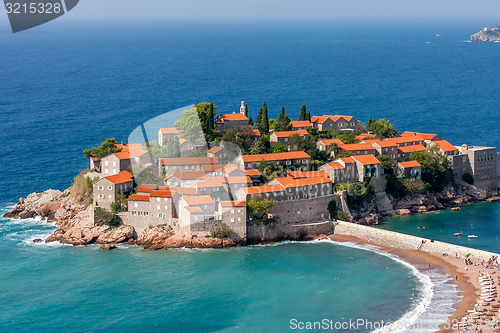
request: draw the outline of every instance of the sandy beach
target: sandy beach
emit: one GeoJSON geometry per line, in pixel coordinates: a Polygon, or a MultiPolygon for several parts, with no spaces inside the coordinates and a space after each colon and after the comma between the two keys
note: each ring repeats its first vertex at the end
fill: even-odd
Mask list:
{"type": "Polygon", "coordinates": [[[463,299],[454,306],[456,310],[453,315],[449,317],[450,329],[444,325],[436,332],[499,332],[488,324],[484,325],[484,320],[491,322],[500,320],[498,309],[492,307],[498,304],[498,298],[495,293],[494,301],[488,302],[483,308],[476,305],[481,303],[481,289],[490,283],[478,280],[485,274],[491,275],[492,280],[491,285],[495,286],[495,290],[499,284],[497,276],[497,269],[483,267],[480,262],[476,262],[472,265],[465,265],[465,258],[456,257],[454,253],[448,253],[446,256],[441,253],[432,253],[414,250],[410,250],[386,246],[368,242],[357,237],[346,235],[333,235],[327,236],[330,240],[341,242],[350,242],[362,244],[368,244],[379,247],[407,262],[418,267],[422,271],[426,271],[429,264],[435,268],[436,266],[445,273],[453,277],[454,281],[462,292],[463,299]],[[467,316],[472,317],[469,321],[475,321],[475,324],[471,324],[466,327],[455,328],[451,328],[451,324],[457,323],[467,316]],[[471,313],[475,310],[484,310],[484,312],[471,313]],[[493,315],[488,314],[490,310],[493,315]]]}

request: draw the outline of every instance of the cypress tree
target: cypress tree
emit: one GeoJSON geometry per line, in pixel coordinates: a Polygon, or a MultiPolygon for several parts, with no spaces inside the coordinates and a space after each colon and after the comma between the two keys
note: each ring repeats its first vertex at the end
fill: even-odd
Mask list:
{"type": "Polygon", "coordinates": [[[248,106],[245,102],[245,109],[244,113],[245,111],[245,116],[249,117],[248,116],[248,106]]]}
{"type": "Polygon", "coordinates": [[[247,118],[249,118],[248,123],[251,127],[252,126],[254,125],[251,115],[247,118]]]}
{"type": "Polygon", "coordinates": [[[285,113],[285,110],[283,106],[282,107],[282,108],[278,118],[276,122],[275,129],[277,131],[285,131],[290,130],[291,126],[290,119],[285,113]]]}
{"type": "Polygon", "coordinates": [[[311,121],[311,116],[309,111],[307,111],[306,115],[306,119],[303,120],[306,120],[311,121]]]}
{"type": "Polygon", "coordinates": [[[308,119],[305,118],[307,117],[306,110],[306,106],[304,105],[302,105],[300,110],[299,121],[303,121],[308,119]]]}
{"type": "Polygon", "coordinates": [[[213,103],[210,103],[207,118],[207,127],[208,131],[214,130],[215,129],[214,122],[214,107],[213,103]]]}
{"type": "Polygon", "coordinates": [[[269,131],[269,122],[267,106],[265,102],[263,104],[262,110],[262,114],[261,119],[259,124],[259,128],[261,131],[262,132],[267,134],[269,131]]]}

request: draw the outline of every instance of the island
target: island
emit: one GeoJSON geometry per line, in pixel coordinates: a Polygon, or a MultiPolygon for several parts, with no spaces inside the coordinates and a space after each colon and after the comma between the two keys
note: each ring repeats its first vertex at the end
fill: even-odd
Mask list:
{"type": "Polygon", "coordinates": [[[470,36],[472,37],[470,38],[471,42],[500,42],[500,27],[495,28],[491,28],[485,27],[484,29],[479,32],[470,36]]]}

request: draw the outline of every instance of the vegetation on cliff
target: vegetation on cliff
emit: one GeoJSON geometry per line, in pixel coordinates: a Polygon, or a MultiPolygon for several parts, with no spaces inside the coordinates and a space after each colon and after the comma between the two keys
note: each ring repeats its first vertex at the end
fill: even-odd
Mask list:
{"type": "Polygon", "coordinates": [[[396,137],[399,136],[399,132],[387,119],[383,118],[377,120],[370,118],[368,122],[368,130],[372,132],[376,135],[383,139],[392,137],[396,137]]]}
{"type": "Polygon", "coordinates": [[[92,197],[93,192],[92,179],[86,175],[86,171],[81,171],[74,179],[71,187],[70,188],[70,196],[75,199],[76,202],[82,204],[86,205],[90,205],[93,200],[93,195],[92,197]]]}
{"type": "Polygon", "coordinates": [[[113,153],[119,152],[123,149],[116,147],[117,141],[115,138],[109,138],[102,142],[100,146],[87,149],[83,150],[84,155],[86,158],[95,157],[100,158],[104,157],[113,153]]]}

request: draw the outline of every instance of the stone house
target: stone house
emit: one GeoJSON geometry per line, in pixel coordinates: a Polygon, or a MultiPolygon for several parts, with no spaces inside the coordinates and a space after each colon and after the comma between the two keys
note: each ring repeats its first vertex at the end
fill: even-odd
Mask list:
{"type": "Polygon", "coordinates": [[[159,189],[155,190],[152,190],[151,193],[141,193],[131,195],[128,200],[128,211],[127,222],[134,227],[138,235],[146,228],[164,224],[169,225],[173,230],[176,226],[173,220],[174,208],[172,197],[173,192],[169,189],[159,189]]]}
{"type": "Polygon", "coordinates": [[[231,164],[235,162],[238,156],[238,155],[226,149],[216,146],[213,147],[207,151],[207,156],[210,157],[214,158],[218,158],[221,164],[231,164]]]}
{"type": "Polygon", "coordinates": [[[179,202],[179,217],[178,221],[179,225],[179,232],[186,234],[195,234],[195,230],[206,230],[204,226],[198,225],[206,222],[215,220],[215,202],[209,195],[198,195],[196,196],[182,197],[179,202]]]}
{"type": "MultiPolygon", "coordinates": [[[[375,147],[368,143],[360,143],[356,144],[345,144],[341,146],[340,147],[340,151],[343,152],[347,152],[351,154],[352,155],[375,155],[377,151],[376,151],[375,147]]],[[[337,158],[336,157],[334,153],[333,150],[331,154],[333,158],[337,158]]]]}
{"type": "Polygon", "coordinates": [[[131,164],[129,152],[123,152],[114,153],[101,158],[101,172],[103,176],[107,176],[117,174],[122,171],[127,170],[131,164]]]}
{"type": "Polygon", "coordinates": [[[320,131],[325,130],[329,128],[336,130],[342,130],[355,131],[358,124],[358,122],[354,117],[350,116],[341,116],[337,115],[333,116],[329,115],[324,115],[320,117],[318,116],[311,117],[311,121],[312,125],[320,131]]]}
{"type": "Polygon", "coordinates": [[[249,121],[248,117],[243,113],[234,113],[230,114],[219,114],[215,120],[215,125],[217,130],[221,132],[225,132],[234,128],[247,126],[249,125],[248,121],[249,121]]]}
{"type": "Polygon", "coordinates": [[[162,146],[170,139],[174,139],[174,138],[178,139],[179,131],[175,128],[160,128],[158,134],[158,143],[161,147],[162,146]]]}
{"type": "Polygon", "coordinates": [[[115,175],[105,177],[98,180],[93,183],[93,203],[94,207],[104,208],[102,209],[110,210],[110,205],[117,200],[118,194],[123,192],[124,196],[134,189],[134,180],[133,175],[129,172],[125,170],[115,175]]]}
{"type": "Polygon", "coordinates": [[[176,172],[180,173],[184,171],[201,171],[204,165],[210,165],[219,164],[218,158],[202,157],[182,157],[180,158],[161,158],[159,162],[161,171],[168,175],[176,172]]]}
{"type": "Polygon", "coordinates": [[[425,146],[426,145],[425,141],[422,137],[418,136],[408,136],[404,137],[400,137],[390,138],[386,139],[386,141],[391,142],[397,144],[398,148],[404,147],[406,146],[421,145],[425,146]]]}
{"type": "Polygon", "coordinates": [[[268,185],[280,185],[285,189],[285,193],[279,198],[282,200],[290,200],[305,199],[332,194],[332,180],[328,177],[301,178],[285,177],[275,178],[275,179],[268,183],[268,185]]]}
{"type": "Polygon", "coordinates": [[[398,148],[397,144],[389,141],[387,141],[378,140],[371,143],[372,145],[376,150],[376,156],[384,154],[385,155],[389,156],[394,159],[396,159],[398,155],[398,148]]]}
{"type": "Polygon", "coordinates": [[[295,131],[281,131],[273,132],[270,136],[270,142],[279,142],[281,143],[290,150],[290,148],[291,148],[289,143],[290,139],[293,135],[298,135],[304,139],[304,140],[308,140],[309,135],[307,131],[305,130],[299,130],[295,131]]]}
{"type": "Polygon", "coordinates": [[[436,141],[443,140],[439,135],[435,134],[422,133],[406,131],[399,136],[404,137],[418,136],[424,139],[425,143],[428,144],[433,141],[436,141]]]}
{"type": "Polygon", "coordinates": [[[370,178],[374,177],[377,178],[382,176],[381,162],[373,155],[371,154],[369,155],[361,155],[351,157],[355,161],[357,170],[358,180],[359,182],[363,182],[366,178],[370,178]]]}
{"type": "Polygon", "coordinates": [[[261,161],[263,161],[277,164],[277,165],[281,163],[287,166],[297,165],[309,169],[311,163],[311,159],[309,155],[302,151],[294,151],[292,152],[274,153],[268,154],[246,155],[240,156],[240,160],[244,166],[245,169],[257,169],[261,161]]]}
{"type": "Polygon", "coordinates": [[[415,179],[420,180],[421,178],[421,165],[419,162],[415,161],[408,161],[406,162],[400,162],[397,164],[397,168],[399,177],[404,177],[410,179],[415,179]]]}
{"type": "Polygon", "coordinates": [[[444,155],[449,157],[450,156],[458,155],[459,153],[459,149],[447,141],[445,140],[440,140],[436,141],[433,141],[432,144],[437,146],[439,147],[439,151],[444,155]]]}
{"type": "Polygon", "coordinates": [[[303,130],[307,130],[307,128],[312,128],[313,125],[312,125],[310,121],[304,120],[306,121],[291,121],[292,129],[291,129],[292,131],[303,130]]]}
{"type": "Polygon", "coordinates": [[[246,201],[220,201],[218,204],[217,214],[217,218],[223,223],[227,225],[233,231],[235,235],[230,235],[235,239],[242,240],[246,240],[246,230],[247,232],[246,223],[246,201]]]}
{"type": "Polygon", "coordinates": [[[422,146],[424,145],[418,144],[420,145],[415,145],[399,147],[398,150],[397,158],[395,158],[399,161],[404,161],[414,152],[422,152],[426,151],[426,147],[422,146]]]}
{"type": "Polygon", "coordinates": [[[345,144],[339,139],[321,139],[319,140],[318,140],[316,145],[319,150],[324,151],[329,149],[333,143],[336,143],[339,147],[345,144]]]}
{"type": "Polygon", "coordinates": [[[254,196],[260,196],[265,199],[282,200],[285,196],[285,189],[280,185],[262,185],[260,186],[244,187],[236,191],[236,196],[237,200],[241,201],[245,201],[247,202],[251,200],[254,196]]]}
{"type": "Polygon", "coordinates": [[[452,159],[454,175],[460,180],[465,173],[469,173],[473,176],[474,182],[474,186],[483,191],[490,193],[498,189],[497,178],[497,158],[498,156],[496,147],[470,146],[463,144],[459,151],[459,155],[453,155],[449,157],[452,159]]]}

